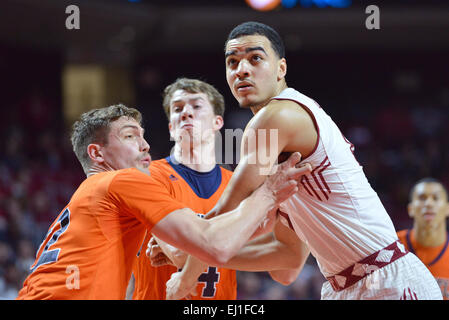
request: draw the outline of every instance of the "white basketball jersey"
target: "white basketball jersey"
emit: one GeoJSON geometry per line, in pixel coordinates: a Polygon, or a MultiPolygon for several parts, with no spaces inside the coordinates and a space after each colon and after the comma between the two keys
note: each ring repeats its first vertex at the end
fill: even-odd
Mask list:
{"type": "Polygon", "coordinates": [[[281,210],[288,214],[295,232],[302,240],[308,244],[312,254],[316,258],[321,271],[325,277],[334,275],[376,251],[383,248],[397,240],[397,236],[392,222],[375,191],[371,187],[367,180],[362,168],[353,155],[354,147],[343,135],[334,122],[314,100],[291,88],[287,88],[279,95],[273,98],[279,100],[290,100],[298,103],[312,115],[318,134],[318,142],[316,148],[311,155],[301,161],[311,163],[313,171],[302,177],[299,186],[299,191],[281,205],[281,210]]]}

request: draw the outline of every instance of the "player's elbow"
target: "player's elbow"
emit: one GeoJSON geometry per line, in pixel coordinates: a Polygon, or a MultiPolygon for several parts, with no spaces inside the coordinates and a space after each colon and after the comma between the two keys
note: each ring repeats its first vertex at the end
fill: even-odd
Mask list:
{"type": "Polygon", "coordinates": [[[285,286],[287,286],[293,283],[296,279],[297,278],[291,275],[284,276],[280,276],[276,274],[271,274],[272,279],[277,282],[285,286]]]}
{"type": "Polygon", "coordinates": [[[297,278],[300,271],[299,269],[292,269],[288,270],[280,270],[268,272],[273,280],[285,286],[291,285],[292,283],[296,281],[297,278]]]}
{"type": "Polygon", "coordinates": [[[230,256],[228,255],[226,251],[221,250],[209,249],[200,259],[212,266],[220,267],[224,265],[230,260],[230,256]]]}
{"type": "Polygon", "coordinates": [[[235,254],[232,249],[231,249],[225,244],[222,245],[218,244],[219,245],[215,245],[210,249],[209,254],[209,256],[210,264],[216,266],[222,266],[226,264],[233,256],[235,254]]]}
{"type": "Polygon", "coordinates": [[[205,246],[206,244],[207,258],[210,261],[205,261],[212,265],[217,266],[222,266],[226,264],[237,252],[239,248],[239,242],[229,238],[225,236],[218,230],[217,231],[211,223],[209,227],[202,235],[205,246]]]}
{"type": "Polygon", "coordinates": [[[291,278],[293,277],[285,279],[277,280],[277,282],[285,286],[288,286],[292,284],[296,279],[297,278],[291,278]]]}

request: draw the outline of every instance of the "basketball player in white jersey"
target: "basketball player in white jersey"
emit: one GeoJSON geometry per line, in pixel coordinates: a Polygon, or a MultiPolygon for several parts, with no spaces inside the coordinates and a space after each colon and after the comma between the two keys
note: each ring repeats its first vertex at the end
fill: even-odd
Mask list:
{"type": "MultiPolygon", "coordinates": [[[[284,284],[288,284],[295,280],[310,252],[316,259],[322,273],[328,280],[322,287],[322,299],[443,299],[438,285],[428,270],[416,256],[408,252],[399,242],[392,222],[376,193],[369,184],[360,165],[353,155],[354,147],[343,135],[333,121],[314,100],[287,86],[285,78],[287,67],[282,40],[274,29],[261,23],[248,22],[235,27],[229,35],[225,47],[226,78],[230,89],[242,108],[251,108],[254,116],[246,127],[242,142],[242,156],[225,192],[211,215],[215,215],[233,209],[264,181],[266,169],[275,164],[280,154],[298,151],[302,154],[302,163],[310,163],[314,170],[302,177],[299,191],[282,204],[273,232],[259,237],[248,243],[229,263],[226,267],[250,271],[269,271],[272,278],[284,284]],[[249,141],[250,132],[266,128],[264,140],[258,140],[256,149],[246,148],[249,141]],[[270,164],[252,163],[248,159],[258,159],[259,154],[269,154],[270,164]],[[270,145],[269,128],[278,130],[278,142],[276,146],[270,145]]],[[[196,283],[197,276],[205,267],[197,260],[190,257],[182,272],[174,274],[167,284],[167,296],[173,298],[184,297],[196,283]]]]}

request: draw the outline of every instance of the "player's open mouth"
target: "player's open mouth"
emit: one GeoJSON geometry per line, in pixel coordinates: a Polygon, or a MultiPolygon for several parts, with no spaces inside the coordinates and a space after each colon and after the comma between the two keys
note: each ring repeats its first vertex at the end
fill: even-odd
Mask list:
{"type": "Polygon", "coordinates": [[[149,164],[151,163],[151,157],[149,156],[147,156],[143,158],[142,157],[141,162],[143,162],[149,164]]]}
{"type": "Polygon", "coordinates": [[[237,85],[235,87],[238,92],[245,92],[250,90],[254,87],[253,86],[251,83],[244,81],[246,82],[241,82],[237,85]]]}
{"type": "Polygon", "coordinates": [[[431,212],[427,212],[423,214],[423,216],[424,220],[429,221],[433,220],[436,215],[435,213],[431,212]]]}

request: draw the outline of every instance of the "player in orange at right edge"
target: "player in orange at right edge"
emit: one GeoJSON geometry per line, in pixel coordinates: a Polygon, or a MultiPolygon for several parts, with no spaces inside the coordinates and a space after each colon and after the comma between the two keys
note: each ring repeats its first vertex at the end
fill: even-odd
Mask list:
{"type": "Polygon", "coordinates": [[[433,178],[425,178],[418,181],[411,190],[408,208],[409,215],[414,221],[412,229],[402,230],[397,233],[400,240],[410,252],[414,253],[425,264],[436,279],[441,289],[444,300],[449,300],[449,250],[447,250],[449,239],[446,226],[446,220],[449,214],[448,195],[447,190],[441,182],[433,178]]]}

